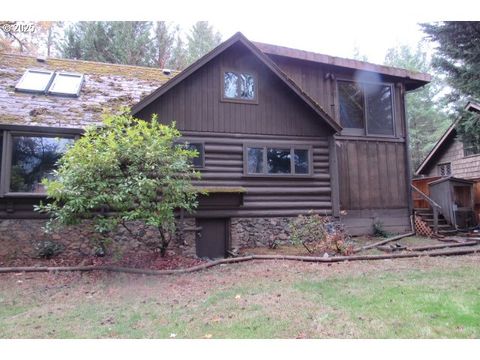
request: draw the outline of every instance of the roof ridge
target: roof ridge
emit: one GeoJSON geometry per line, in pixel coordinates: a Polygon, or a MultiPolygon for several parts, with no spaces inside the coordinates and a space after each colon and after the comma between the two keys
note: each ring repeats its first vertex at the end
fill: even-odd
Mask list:
{"type": "MultiPolygon", "coordinates": [[[[46,57],[46,61],[50,60],[59,61],[71,62],[87,64],[101,64],[104,66],[120,67],[125,68],[125,67],[129,68],[133,68],[145,70],[145,69],[150,70],[162,72],[167,68],[152,67],[136,65],[123,64],[103,62],[98,61],[84,60],[64,58],[54,57],[46,57]]],[[[38,56],[5,52],[0,51],[0,55],[6,56],[23,57],[23,58],[38,59],[38,56]]],[[[182,70],[167,69],[174,73],[180,73],[182,70]]]]}

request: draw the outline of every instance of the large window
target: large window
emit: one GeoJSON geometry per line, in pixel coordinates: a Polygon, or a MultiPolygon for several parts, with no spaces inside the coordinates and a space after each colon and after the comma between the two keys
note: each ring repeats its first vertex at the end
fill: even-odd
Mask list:
{"type": "Polygon", "coordinates": [[[464,155],[465,157],[468,156],[480,154],[480,142],[473,140],[468,140],[463,142],[464,155]]]}
{"type": "Polygon", "coordinates": [[[41,183],[43,178],[52,178],[58,161],[68,148],[74,142],[75,136],[72,131],[67,130],[65,134],[59,133],[58,134],[42,132],[8,131],[2,131],[2,135],[0,138],[0,143],[4,143],[3,149],[0,153],[3,165],[0,171],[1,186],[0,187],[0,194],[14,194],[18,193],[27,194],[45,194],[45,189],[41,183]]]}
{"type": "Polygon", "coordinates": [[[309,148],[302,147],[278,146],[256,146],[246,146],[245,151],[245,173],[248,175],[287,175],[302,176],[311,174],[311,153],[309,148]]]}
{"type": "Polygon", "coordinates": [[[344,133],[348,134],[365,135],[394,136],[393,99],[392,85],[386,84],[359,83],[348,81],[338,81],[339,108],[340,110],[340,121],[345,130],[344,133]]]}
{"type": "Polygon", "coordinates": [[[253,74],[243,72],[225,71],[223,74],[223,92],[222,96],[223,100],[243,101],[250,102],[255,102],[257,98],[257,92],[256,79],[253,74]]]}

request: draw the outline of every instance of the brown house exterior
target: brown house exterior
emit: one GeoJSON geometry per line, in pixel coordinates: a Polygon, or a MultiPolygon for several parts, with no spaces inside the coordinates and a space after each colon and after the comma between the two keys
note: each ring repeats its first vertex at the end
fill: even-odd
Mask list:
{"type": "MultiPolygon", "coordinates": [[[[402,232],[410,229],[411,204],[408,143],[405,121],[404,93],[429,83],[429,76],[404,70],[264,44],[253,43],[238,33],[164,84],[166,75],[157,69],[158,88],[133,106],[132,113],[139,118],[148,119],[157,113],[161,122],[169,123],[175,121],[185,140],[197,147],[201,155],[197,162],[202,178],[195,184],[211,194],[201,198],[199,210],[186,221],[201,228],[196,240],[197,255],[219,255],[232,247],[263,244],[271,240],[288,238],[288,222],[291,217],[312,212],[336,217],[345,224],[351,234],[369,234],[375,221],[380,221],[388,231],[402,232]]],[[[16,210],[9,211],[5,205],[0,205],[0,217],[16,218],[16,210]]],[[[134,87],[137,94],[153,90],[151,84],[134,87]]],[[[0,198],[1,204],[5,204],[12,194],[2,194],[0,198]]],[[[9,88],[9,97],[25,96],[9,88]]],[[[12,76],[12,87],[19,76],[12,76]]],[[[88,78],[80,98],[89,84],[88,78]]],[[[0,113],[0,124],[6,123],[0,113]]],[[[18,122],[13,120],[4,129],[18,122]]],[[[21,115],[18,123],[25,124],[21,115]]],[[[59,127],[73,125],[67,122],[59,127]]]]}

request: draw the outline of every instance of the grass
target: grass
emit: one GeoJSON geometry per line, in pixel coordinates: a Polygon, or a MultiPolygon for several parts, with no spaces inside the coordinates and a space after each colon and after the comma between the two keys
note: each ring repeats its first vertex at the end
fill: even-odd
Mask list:
{"type": "Polygon", "coordinates": [[[218,267],[199,273],[166,277],[146,277],[129,275],[31,274],[13,274],[0,276],[0,338],[287,338],[478,338],[480,334],[480,256],[465,257],[345,263],[331,265],[276,261],[261,261],[218,267]]]}

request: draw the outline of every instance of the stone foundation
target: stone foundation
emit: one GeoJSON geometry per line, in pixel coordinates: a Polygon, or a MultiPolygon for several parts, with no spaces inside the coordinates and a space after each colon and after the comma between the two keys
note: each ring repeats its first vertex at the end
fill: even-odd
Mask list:
{"type": "Polygon", "coordinates": [[[289,243],[290,236],[289,223],[294,218],[288,217],[274,217],[270,218],[231,218],[231,246],[234,248],[238,248],[264,246],[269,246],[275,241],[281,244],[289,243]]]}
{"type": "MultiPolygon", "coordinates": [[[[17,259],[36,256],[38,244],[45,241],[50,241],[60,245],[64,256],[90,256],[100,249],[97,236],[88,222],[78,226],[68,227],[58,232],[47,234],[43,231],[46,220],[20,219],[13,220],[0,220],[0,259],[12,257],[17,259]]],[[[116,233],[111,236],[111,240],[106,249],[108,255],[120,255],[125,251],[152,252],[159,237],[158,230],[139,223],[130,223],[128,226],[132,233],[120,226],[116,233]]],[[[185,242],[181,245],[179,237],[172,238],[167,251],[173,251],[186,255],[195,255],[195,232],[185,232],[185,242]]],[[[195,219],[185,219],[185,226],[191,227],[195,226],[195,219]]]]}

